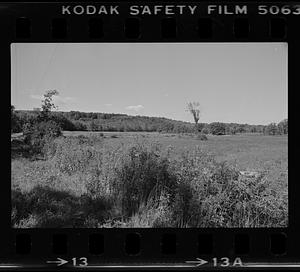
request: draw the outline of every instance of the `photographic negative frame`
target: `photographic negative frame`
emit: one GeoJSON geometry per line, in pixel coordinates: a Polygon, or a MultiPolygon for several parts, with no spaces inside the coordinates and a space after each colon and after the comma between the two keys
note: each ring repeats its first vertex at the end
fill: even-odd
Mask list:
{"type": "MultiPolygon", "coordinates": [[[[11,101],[11,44],[30,43],[143,43],[185,43],[283,43],[288,45],[287,63],[288,77],[288,106],[290,122],[288,157],[289,168],[288,193],[288,226],[277,228],[135,228],[11,228],[11,163],[6,156],[12,152],[9,145],[7,151],[2,153],[5,176],[1,185],[1,257],[1,269],[19,270],[36,268],[42,270],[62,266],[66,269],[108,269],[126,269],[130,268],[143,269],[165,268],[192,269],[200,267],[218,269],[226,267],[243,269],[256,268],[268,269],[277,267],[292,268],[299,268],[299,220],[297,216],[297,208],[299,187],[296,176],[297,149],[296,138],[296,116],[297,90],[300,84],[297,77],[297,66],[300,57],[299,50],[300,38],[298,34],[299,24],[299,3],[273,1],[272,3],[240,2],[233,3],[189,2],[181,5],[173,2],[159,3],[132,3],[128,2],[108,3],[71,3],[13,2],[0,4],[0,11],[1,33],[0,56],[4,94],[3,99],[7,106],[11,101]]],[[[9,132],[12,121],[4,121],[9,132]]],[[[3,135],[3,143],[10,141],[3,135]]]]}

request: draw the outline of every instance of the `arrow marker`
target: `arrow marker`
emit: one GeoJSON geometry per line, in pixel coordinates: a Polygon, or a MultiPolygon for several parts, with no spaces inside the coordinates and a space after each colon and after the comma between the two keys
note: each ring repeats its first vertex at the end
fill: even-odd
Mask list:
{"type": "Polygon", "coordinates": [[[204,264],[208,263],[208,261],[198,258],[195,258],[198,260],[192,261],[185,261],[186,263],[195,264],[196,267],[200,266],[204,264]]]}
{"type": "Polygon", "coordinates": [[[60,258],[56,258],[58,259],[55,261],[47,261],[47,263],[56,263],[58,267],[59,266],[63,265],[69,262],[65,260],[60,258]]]}

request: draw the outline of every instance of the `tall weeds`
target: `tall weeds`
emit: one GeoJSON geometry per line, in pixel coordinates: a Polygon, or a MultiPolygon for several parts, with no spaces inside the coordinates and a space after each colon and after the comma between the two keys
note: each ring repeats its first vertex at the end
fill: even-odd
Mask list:
{"type": "Polygon", "coordinates": [[[159,144],[138,140],[128,145],[120,144],[113,147],[104,145],[103,137],[59,137],[46,147],[47,160],[43,162],[44,168],[47,164],[48,170],[39,172],[39,177],[35,177],[36,162],[30,162],[22,172],[22,177],[14,178],[18,173],[14,173],[12,196],[12,224],[16,227],[182,227],[280,227],[287,226],[287,195],[280,190],[273,190],[272,182],[264,172],[255,178],[248,178],[241,176],[235,168],[225,162],[217,162],[213,156],[198,148],[192,151],[184,151],[179,158],[172,155],[172,148],[163,151],[159,144]],[[34,179],[35,184],[30,187],[29,185],[34,179]]]}

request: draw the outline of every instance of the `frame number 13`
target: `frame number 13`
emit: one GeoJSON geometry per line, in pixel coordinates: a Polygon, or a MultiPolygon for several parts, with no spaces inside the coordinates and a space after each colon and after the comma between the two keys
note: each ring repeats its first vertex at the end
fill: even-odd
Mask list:
{"type": "Polygon", "coordinates": [[[73,266],[88,266],[88,262],[86,257],[82,257],[78,258],[74,257],[73,259],[72,257],[73,266]]]}

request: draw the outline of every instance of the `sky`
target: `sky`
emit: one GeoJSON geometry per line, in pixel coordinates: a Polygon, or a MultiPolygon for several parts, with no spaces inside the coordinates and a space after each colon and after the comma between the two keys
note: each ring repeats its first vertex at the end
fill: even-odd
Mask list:
{"type": "Polygon", "coordinates": [[[40,106],[43,95],[46,91],[56,89],[60,94],[54,101],[60,111],[74,110],[88,112],[123,113],[130,115],[140,115],[162,117],[191,122],[193,118],[186,109],[187,102],[200,102],[200,122],[230,122],[254,124],[266,124],[280,121],[287,118],[288,103],[287,74],[287,60],[288,48],[287,43],[91,43],[12,43],[11,48],[11,103],[17,109],[32,109],[40,106]]]}

